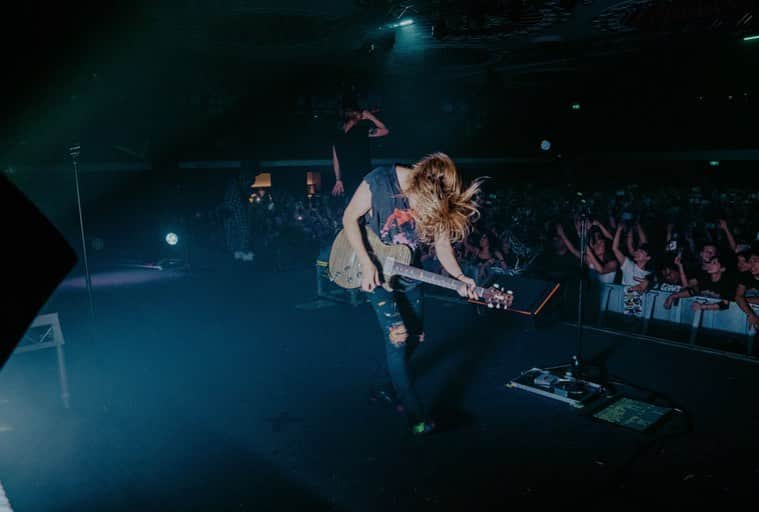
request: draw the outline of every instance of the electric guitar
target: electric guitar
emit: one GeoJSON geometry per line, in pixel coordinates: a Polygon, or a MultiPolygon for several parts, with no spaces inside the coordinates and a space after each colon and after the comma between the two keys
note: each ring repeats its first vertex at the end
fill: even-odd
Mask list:
{"type": "MultiPolygon", "coordinates": [[[[463,283],[458,280],[411,266],[410,265],[412,254],[410,249],[403,245],[385,245],[371,229],[362,229],[362,235],[370,257],[380,273],[380,281],[391,287],[394,276],[402,276],[433,285],[457,291],[463,283]]],[[[358,256],[350,244],[344,230],[341,230],[333,242],[329,258],[329,274],[332,281],[341,287],[351,289],[360,287],[363,275],[358,256]]],[[[514,296],[512,291],[501,290],[498,285],[488,288],[476,287],[475,292],[479,299],[469,301],[474,303],[497,309],[508,309],[512,304],[514,296]]]]}

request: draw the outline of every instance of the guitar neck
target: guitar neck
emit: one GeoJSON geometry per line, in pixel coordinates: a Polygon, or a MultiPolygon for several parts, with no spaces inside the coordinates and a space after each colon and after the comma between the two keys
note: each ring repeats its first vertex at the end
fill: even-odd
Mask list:
{"type": "MultiPolygon", "coordinates": [[[[399,275],[429,284],[457,291],[462,284],[462,282],[458,280],[411,266],[395,262],[393,265],[392,274],[399,275]]],[[[482,296],[484,290],[480,286],[475,289],[478,296],[482,296]]]]}

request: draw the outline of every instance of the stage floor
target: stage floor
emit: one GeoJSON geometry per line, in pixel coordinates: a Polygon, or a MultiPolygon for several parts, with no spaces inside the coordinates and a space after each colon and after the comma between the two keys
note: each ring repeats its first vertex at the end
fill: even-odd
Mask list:
{"type": "Polygon", "coordinates": [[[427,340],[414,355],[412,365],[421,396],[436,412],[443,431],[422,439],[409,438],[402,417],[368,400],[371,386],[381,380],[385,360],[379,328],[370,307],[342,305],[306,311],[295,307],[314,298],[313,270],[262,275],[241,265],[119,286],[100,287],[95,290],[97,325],[88,329],[86,295],[79,286],[60,290],[44,310],[59,312],[64,335],[72,408],[63,411],[59,397],[55,351],[47,350],[15,355],[0,374],[0,477],[15,511],[66,510],[324,510],[357,511],[478,509],[525,500],[611,504],[665,494],[685,501],[753,495],[759,474],[758,364],[620,336],[587,332],[585,356],[603,365],[612,377],[646,389],[641,396],[669,400],[684,413],[654,433],[641,433],[599,421],[563,403],[503,386],[526,369],[565,362],[575,351],[575,329],[559,323],[535,329],[518,318],[474,315],[471,307],[428,299],[426,306],[427,340]]]}

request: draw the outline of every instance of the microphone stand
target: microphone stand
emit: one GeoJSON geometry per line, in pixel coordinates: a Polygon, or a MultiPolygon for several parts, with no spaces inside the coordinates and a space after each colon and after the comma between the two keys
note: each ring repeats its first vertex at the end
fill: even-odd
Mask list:
{"type": "Polygon", "coordinates": [[[559,400],[581,409],[590,399],[607,391],[603,385],[583,379],[584,365],[582,358],[583,312],[585,253],[587,246],[588,224],[590,217],[583,200],[583,208],[580,218],[580,244],[579,251],[580,255],[577,320],[576,331],[576,352],[572,357],[570,363],[552,367],[542,368],[533,368],[524,372],[518,377],[512,380],[506,385],[510,388],[521,389],[538,395],[559,400]]]}
{"type": "Polygon", "coordinates": [[[565,374],[565,378],[572,379],[580,378],[584,363],[582,359],[583,316],[584,281],[585,261],[587,246],[588,227],[587,226],[590,217],[586,209],[580,214],[580,246],[579,244],[580,264],[578,286],[578,302],[576,332],[576,353],[572,357],[571,364],[565,374]]]}
{"type": "Polygon", "coordinates": [[[69,147],[69,153],[72,159],[74,173],[76,193],[79,220],[83,257],[85,269],[85,279],[88,295],[90,316],[93,323],[95,321],[91,274],[89,268],[86,241],[84,227],[79,184],[78,161],[80,150],[80,144],[69,147]]]}

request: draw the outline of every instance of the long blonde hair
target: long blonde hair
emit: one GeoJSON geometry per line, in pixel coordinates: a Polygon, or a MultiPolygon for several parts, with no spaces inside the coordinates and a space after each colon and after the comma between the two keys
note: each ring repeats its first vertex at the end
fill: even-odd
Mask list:
{"type": "Polygon", "coordinates": [[[413,166],[413,171],[405,194],[414,195],[414,208],[417,233],[422,241],[428,243],[434,242],[438,236],[446,236],[453,243],[463,240],[471,232],[471,226],[479,217],[479,206],[474,199],[480,188],[482,179],[477,179],[467,188],[462,191],[462,182],[454,163],[448,155],[438,152],[425,157],[413,166]]]}

